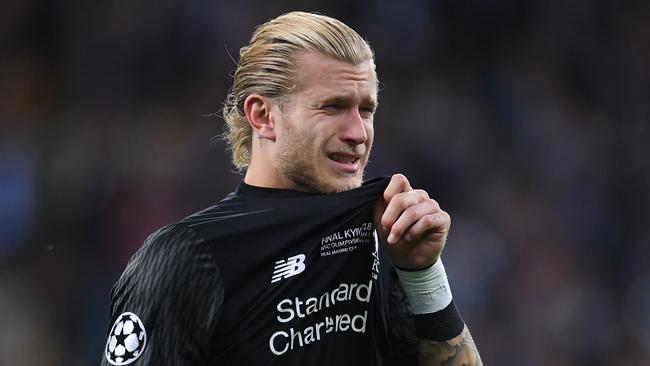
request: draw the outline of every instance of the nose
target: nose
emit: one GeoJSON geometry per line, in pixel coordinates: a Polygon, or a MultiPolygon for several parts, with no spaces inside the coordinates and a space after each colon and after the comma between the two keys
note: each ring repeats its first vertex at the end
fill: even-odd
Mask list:
{"type": "Polygon", "coordinates": [[[343,121],[343,125],[340,131],[340,139],[345,142],[357,144],[363,144],[368,140],[367,122],[362,117],[359,112],[357,108],[351,108],[347,118],[343,121]]]}

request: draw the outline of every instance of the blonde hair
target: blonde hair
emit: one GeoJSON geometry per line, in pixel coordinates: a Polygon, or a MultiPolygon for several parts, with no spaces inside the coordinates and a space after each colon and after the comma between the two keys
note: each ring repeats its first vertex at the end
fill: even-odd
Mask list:
{"type": "Polygon", "coordinates": [[[252,129],[246,118],[244,110],[244,100],[251,94],[258,94],[271,98],[281,98],[289,94],[297,82],[297,68],[296,53],[300,51],[314,51],[351,64],[356,64],[369,60],[374,63],[374,55],[369,45],[357,32],[338,20],[318,14],[302,12],[290,12],[269,21],[257,27],[252,36],[249,45],[240,49],[240,59],[233,78],[233,85],[225,101],[223,112],[223,117],[226,122],[224,137],[232,154],[233,164],[240,170],[246,168],[250,162],[252,135],[252,129]]]}

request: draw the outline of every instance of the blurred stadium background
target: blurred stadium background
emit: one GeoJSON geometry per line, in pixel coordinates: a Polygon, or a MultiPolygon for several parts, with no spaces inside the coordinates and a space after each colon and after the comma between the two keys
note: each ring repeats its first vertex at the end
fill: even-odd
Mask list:
{"type": "Polygon", "coordinates": [[[130,256],[151,231],[219,200],[239,182],[220,141],[211,146],[211,138],[223,132],[223,120],[207,116],[220,110],[234,65],[229,53],[236,57],[256,25],[292,9],[316,11],[341,19],[361,33],[374,46],[382,89],[376,123],[376,144],[368,176],[404,172],[416,186],[428,189],[452,215],[454,223],[445,259],[457,300],[487,365],[650,365],[650,182],[648,130],[650,119],[650,12],[647,1],[581,0],[564,2],[501,0],[314,1],[306,8],[297,1],[119,0],[106,2],[35,0],[4,0],[0,14],[0,365],[98,365],[108,325],[109,292],[130,256]]]}

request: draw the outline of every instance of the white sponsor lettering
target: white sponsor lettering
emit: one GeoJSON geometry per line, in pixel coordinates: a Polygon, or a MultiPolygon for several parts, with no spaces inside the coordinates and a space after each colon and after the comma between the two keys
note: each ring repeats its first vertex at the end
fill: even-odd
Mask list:
{"type": "Polygon", "coordinates": [[[277,331],[269,338],[269,346],[272,353],[279,356],[291,350],[302,347],[313,342],[320,341],[324,335],[332,333],[352,331],[358,333],[365,333],[367,322],[368,311],[366,310],[361,314],[357,314],[353,316],[349,314],[338,314],[332,317],[328,316],[321,321],[307,327],[302,330],[298,330],[291,328],[287,331],[277,331]]]}
{"type": "Polygon", "coordinates": [[[343,302],[355,299],[361,302],[369,303],[372,291],[373,281],[371,280],[366,284],[359,284],[355,283],[349,284],[342,283],[336,288],[331,291],[326,292],[319,297],[311,297],[304,301],[297,297],[293,299],[284,299],[279,302],[276,307],[279,313],[277,320],[282,323],[288,323],[296,317],[303,318],[307,315],[314,314],[324,308],[328,308],[334,305],[338,302],[343,302]]]}
{"type": "MultiPolygon", "coordinates": [[[[272,353],[276,355],[281,355],[290,351],[321,340],[326,334],[345,332],[366,333],[368,310],[364,310],[358,314],[351,314],[345,313],[322,317],[320,320],[302,329],[290,328],[276,331],[269,339],[269,346],[272,353]]],[[[335,288],[317,297],[310,297],[304,300],[296,297],[279,301],[276,307],[278,313],[276,317],[279,323],[285,324],[297,319],[302,319],[315,314],[323,310],[344,302],[355,301],[362,303],[369,303],[372,295],[373,280],[369,280],[367,284],[361,283],[341,283],[335,288]]]]}

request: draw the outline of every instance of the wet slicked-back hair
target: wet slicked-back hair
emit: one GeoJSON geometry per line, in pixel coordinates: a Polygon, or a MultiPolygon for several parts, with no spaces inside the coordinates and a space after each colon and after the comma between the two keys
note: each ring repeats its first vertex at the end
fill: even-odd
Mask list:
{"type": "Polygon", "coordinates": [[[296,57],[300,51],[313,51],[353,65],[370,60],[374,64],[374,55],[369,45],[357,32],[338,20],[322,15],[303,12],[292,12],[280,16],[257,27],[251,38],[249,45],[241,48],[239,63],[234,75],[233,86],[225,101],[223,116],[227,126],[224,136],[232,155],[233,164],[239,169],[245,169],[250,163],[252,136],[252,129],[246,118],[244,110],[244,101],[251,93],[273,98],[282,98],[291,92],[297,83],[298,67],[296,57]]]}

